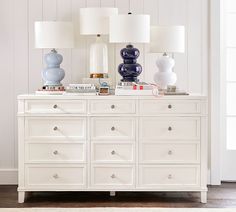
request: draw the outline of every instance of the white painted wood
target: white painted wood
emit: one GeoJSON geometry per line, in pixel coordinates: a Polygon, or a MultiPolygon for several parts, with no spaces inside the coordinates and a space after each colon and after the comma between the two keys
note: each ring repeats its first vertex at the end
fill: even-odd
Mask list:
{"type": "Polygon", "coordinates": [[[25,199],[25,193],[27,192],[22,191],[18,191],[18,203],[24,203],[25,199]]]}
{"type": "MultiPolygon", "coordinates": [[[[0,53],[2,60],[0,67],[2,71],[1,86],[7,89],[7,95],[4,89],[2,94],[5,98],[0,108],[3,112],[1,116],[1,129],[8,129],[1,131],[1,136],[3,143],[1,143],[1,160],[0,169],[11,169],[17,167],[17,122],[15,117],[16,113],[16,94],[32,92],[42,86],[41,71],[43,67],[43,54],[50,50],[40,50],[34,48],[34,21],[39,20],[73,20],[76,30],[76,48],[71,50],[58,50],[64,57],[63,66],[66,70],[66,74],[65,84],[72,82],[82,82],[82,78],[88,76],[89,71],[87,66],[88,62],[87,54],[88,46],[86,42],[88,36],[79,36],[79,16],[78,12],[80,7],[104,6],[118,6],[120,13],[126,14],[129,10],[129,0],[68,0],[4,0],[0,2],[2,10],[1,17],[2,34],[1,32],[1,46],[0,53]]],[[[151,15],[151,24],[165,23],[184,24],[188,25],[190,33],[187,33],[187,39],[190,43],[190,54],[187,50],[184,55],[175,55],[177,64],[176,69],[179,78],[178,83],[179,87],[184,89],[189,84],[189,92],[197,91],[207,95],[208,89],[208,31],[209,27],[208,20],[208,1],[186,0],[177,1],[151,0],[140,0],[131,0],[130,4],[131,8],[134,13],[145,13],[151,15]],[[188,66],[183,66],[183,59],[187,57],[188,66]],[[195,33],[193,32],[201,27],[201,38],[199,32],[195,33]]],[[[121,60],[119,52],[126,44],[108,44],[109,52],[109,74],[116,85],[115,80],[119,80],[120,76],[117,72],[117,67],[121,60]]],[[[157,54],[147,54],[147,46],[144,47],[145,54],[141,51],[144,58],[144,71],[140,79],[151,82],[156,69],[155,62],[157,54]]],[[[213,77],[215,73],[216,62],[214,59],[212,63],[213,77]]],[[[108,41],[108,37],[106,35],[103,40],[108,41]]],[[[213,90],[218,94],[216,86],[213,90]]],[[[213,53],[218,51],[212,50],[213,53]]],[[[214,83],[219,81],[213,80],[214,83]]]]}
{"type": "Polygon", "coordinates": [[[67,140],[71,141],[84,140],[86,139],[86,118],[81,117],[79,118],[75,118],[45,117],[35,118],[37,117],[29,117],[25,119],[25,138],[29,140],[47,140],[45,141],[54,140],[67,140]]]}
{"type": "Polygon", "coordinates": [[[93,114],[131,114],[135,113],[135,101],[131,100],[116,100],[108,101],[98,100],[94,100],[90,102],[90,113],[93,114]]]}
{"type": "Polygon", "coordinates": [[[64,101],[58,100],[53,102],[51,101],[42,101],[34,100],[32,101],[27,101],[25,107],[25,111],[28,113],[71,113],[77,113],[81,114],[86,113],[87,108],[87,104],[85,100],[79,101],[72,101],[74,102],[68,101],[64,101]]]}
{"type": "Polygon", "coordinates": [[[71,162],[76,162],[78,163],[85,162],[86,158],[85,144],[83,143],[76,144],[70,143],[69,142],[65,144],[47,143],[41,144],[43,143],[31,143],[27,144],[25,148],[26,154],[26,159],[27,163],[53,163],[58,162],[62,163],[71,162]]]}
{"type": "Polygon", "coordinates": [[[140,118],[139,119],[139,139],[142,141],[149,141],[168,140],[196,140],[200,139],[200,120],[197,116],[196,118],[190,117],[167,117],[169,118],[163,117],[142,117],[140,118]]]}
{"type": "Polygon", "coordinates": [[[91,146],[91,162],[98,163],[130,163],[134,162],[134,144],[127,143],[123,144],[125,143],[119,144],[121,143],[117,143],[111,142],[113,143],[92,143],[91,146]]]}
{"type": "Polygon", "coordinates": [[[194,143],[176,144],[171,143],[167,144],[161,143],[140,143],[139,146],[140,153],[139,154],[140,159],[140,163],[186,163],[187,160],[189,164],[190,163],[199,163],[200,156],[199,152],[200,154],[199,144],[194,143]]]}
{"type": "Polygon", "coordinates": [[[134,141],[135,137],[135,120],[134,118],[124,117],[98,117],[94,118],[95,117],[91,118],[91,139],[96,141],[97,140],[107,141],[111,140],[115,140],[124,141],[122,140],[129,141],[134,141]]]}
{"type": "Polygon", "coordinates": [[[140,178],[139,185],[141,187],[147,187],[145,188],[152,187],[157,188],[157,189],[162,187],[169,188],[173,188],[177,187],[181,189],[183,187],[196,187],[200,185],[199,170],[199,166],[181,165],[172,166],[172,165],[159,166],[149,165],[141,165],[139,171],[139,180],[140,178]]]}
{"type": "Polygon", "coordinates": [[[84,188],[86,185],[86,167],[81,165],[80,166],[70,165],[65,166],[57,165],[27,165],[25,169],[26,176],[25,180],[26,182],[26,186],[30,188],[35,188],[39,187],[59,189],[63,188],[67,188],[67,189],[71,187],[78,188],[84,188]]]}
{"type": "Polygon", "coordinates": [[[187,101],[189,102],[183,101],[172,101],[174,102],[168,101],[170,102],[160,100],[158,103],[159,104],[156,104],[156,100],[152,100],[146,101],[148,100],[142,101],[142,99],[139,103],[139,109],[141,114],[148,115],[154,115],[162,113],[167,114],[177,114],[175,113],[190,114],[196,113],[199,114],[200,112],[200,102],[196,101],[187,101]]]}
{"type": "Polygon", "coordinates": [[[201,202],[206,202],[207,180],[207,114],[205,96],[168,96],[158,99],[152,96],[147,97],[143,96],[128,97],[108,96],[54,96],[20,95],[19,100],[19,110],[18,114],[19,128],[19,202],[24,202],[24,191],[112,191],[111,196],[116,191],[201,191],[201,202]],[[51,105],[55,102],[61,102],[66,103],[67,108],[74,108],[69,104],[73,105],[84,101],[88,102],[87,110],[83,113],[79,113],[75,110],[71,110],[71,113],[55,113],[49,109],[46,113],[41,113],[39,101],[44,111],[46,105],[51,105]],[[93,106],[96,113],[91,114],[92,104],[97,103],[107,105],[114,103],[126,103],[125,98],[130,104],[134,104],[134,110],[127,110],[126,105],[124,114],[120,113],[114,114],[105,111],[99,107],[93,106]],[[160,110],[155,111],[155,115],[151,118],[146,111],[153,109],[153,105],[166,105],[171,102],[187,105],[187,115],[181,110],[174,113],[164,113],[160,110]],[[34,103],[39,107],[30,114],[28,105],[34,103]],[[173,126],[173,132],[166,132],[168,126],[173,126]],[[146,108],[139,111],[140,101],[146,108]],[[57,126],[57,130],[52,129],[57,126]]]}
{"type": "Polygon", "coordinates": [[[97,188],[101,187],[107,189],[126,188],[133,188],[134,186],[134,167],[130,166],[116,166],[112,165],[108,166],[103,165],[105,166],[98,165],[100,166],[92,166],[91,185],[94,188],[98,187],[97,188]]]}

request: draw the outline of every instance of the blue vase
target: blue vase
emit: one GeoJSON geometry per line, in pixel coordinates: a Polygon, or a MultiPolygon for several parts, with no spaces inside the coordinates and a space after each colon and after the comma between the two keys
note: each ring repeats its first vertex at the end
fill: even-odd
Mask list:
{"type": "Polygon", "coordinates": [[[137,82],[139,81],[137,77],[141,74],[142,70],[142,66],[141,65],[137,63],[137,58],[139,57],[140,53],[138,49],[133,47],[133,45],[129,45],[131,44],[128,45],[120,51],[120,54],[123,59],[123,63],[118,66],[118,70],[119,74],[123,77],[121,81],[124,82],[137,82]]]}

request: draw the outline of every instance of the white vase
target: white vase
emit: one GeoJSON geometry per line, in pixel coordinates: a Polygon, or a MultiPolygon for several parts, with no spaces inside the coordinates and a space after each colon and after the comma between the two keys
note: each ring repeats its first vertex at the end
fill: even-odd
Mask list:
{"type": "Polygon", "coordinates": [[[175,84],[177,80],[177,76],[176,73],[173,72],[172,69],[174,67],[175,63],[174,59],[170,57],[167,55],[163,55],[163,56],[157,59],[156,64],[158,68],[159,71],[158,72],[154,74],[154,81],[155,81],[157,85],[159,85],[161,89],[166,89],[168,85],[173,85],[175,84]]]}

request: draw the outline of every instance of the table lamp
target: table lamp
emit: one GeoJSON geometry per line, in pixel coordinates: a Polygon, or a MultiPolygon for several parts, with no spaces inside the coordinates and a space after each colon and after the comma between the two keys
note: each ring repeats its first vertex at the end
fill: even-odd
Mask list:
{"type": "Polygon", "coordinates": [[[163,56],[157,59],[156,64],[158,68],[159,71],[154,75],[154,80],[161,88],[162,89],[166,89],[168,85],[173,85],[176,83],[177,79],[176,72],[175,74],[172,70],[175,64],[175,60],[166,53],[184,53],[185,49],[185,27],[183,26],[152,26],[150,32],[151,30],[150,43],[150,52],[153,53],[163,53],[163,56]]]}
{"type": "Polygon", "coordinates": [[[137,77],[141,74],[142,70],[142,66],[136,62],[140,54],[139,50],[130,43],[148,43],[150,39],[150,15],[134,15],[130,13],[127,15],[118,15],[110,17],[109,28],[110,32],[109,34],[110,42],[115,43],[127,43],[126,48],[121,49],[120,54],[123,59],[123,63],[118,66],[118,70],[119,74],[123,77],[121,80],[123,82],[137,82],[139,81],[137,77]]]}
{"type": "Polygon", "coordinates": [[[50,53],[46,54],[44,57],[45,62],[48,66],[42,70],[42,77],[45,83],[44,86],[62,86],[61,82],[65,76],[65,72],[60,66],[61,62],[62,64],[63,59],[62,55],[57,53],[56,49],[67,48],[74,48],[74,33],[73,24],[70,22],[42,21],[44,22],[35,22],[35,48],[52,49],[50,53]]]}
{"type": "Polygon", "coordinates": [[[80,34],[85,35],[96,35],[96,42],[91,44],[90,49],[90,77],[93,78],[104,78],[108,73],[108,55],[107,44],[101,40],[101,35],[105,35],[109,33],[109,16],[118,14],[118,8],[81,8],[80,11],[80,34]]]}

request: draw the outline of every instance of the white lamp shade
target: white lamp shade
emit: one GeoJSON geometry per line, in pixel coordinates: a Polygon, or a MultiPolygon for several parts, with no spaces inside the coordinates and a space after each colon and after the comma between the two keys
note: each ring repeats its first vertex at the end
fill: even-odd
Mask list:
{"type": "Polygon", "coordinates": [[[109,17],[112,15],[117,15],[118,13],[118,8],[81,8],[80,11],[80,34],[85,35],[107,34],[109,33],[109,17]]]}
{"type": "Polygon", "coordinates": [[[35,22],[35,48],[73,48],[74,46],[74,31],[73,24],[70,22],[60,22],[52,21],[48,22],[44,21],[46,22],[35,22]]]}
{"type": "Polygon", "coordinates": [[[183,26],[153,26],[152,28],[151,26],[150,41],[150,52],[155,53],[162,53],[166,52],[173,53],[183,53],[185,50],[185,27],[183,26]]]}
{"type": "Polygon", "coordinates": [[[110,42],[115,43],[148,43],[150,40],[150,16],[148,15],[136,15],[131,14],[127,15],[122,15],[112,16],[110,17],[109,28],[110,29],[109,38],[110,42]]]}

